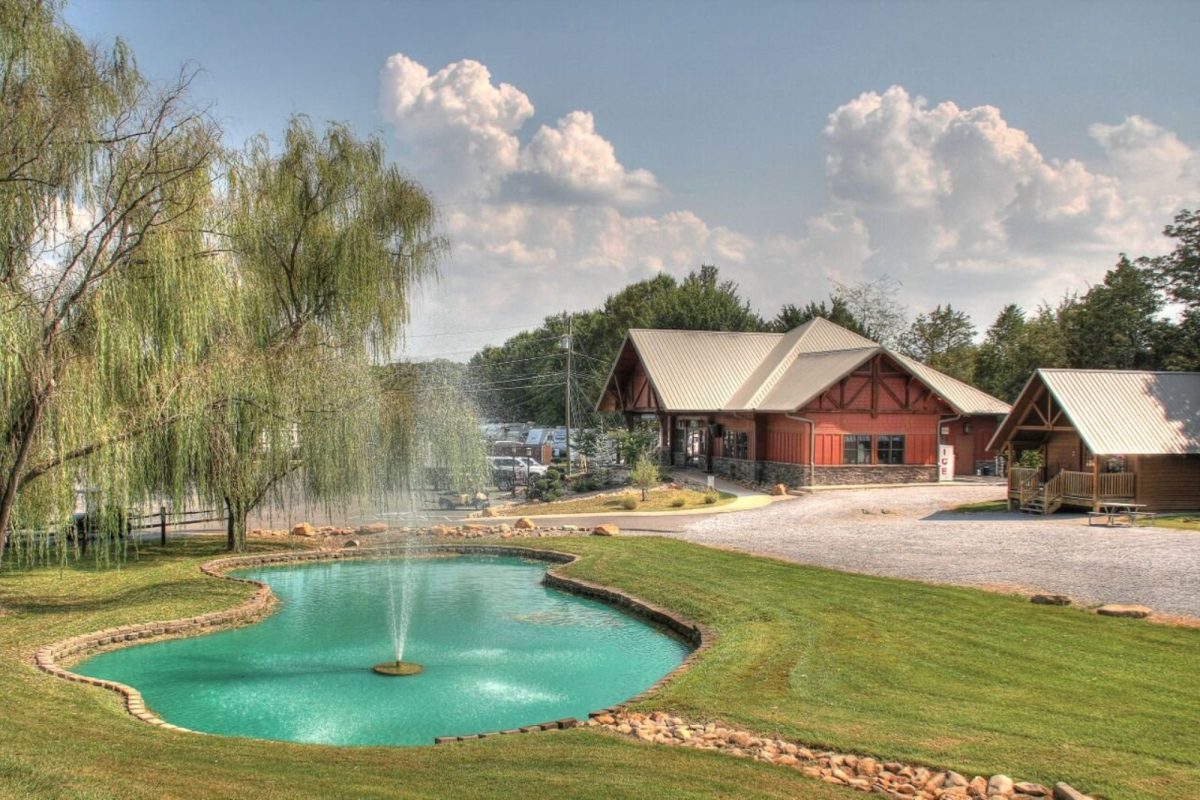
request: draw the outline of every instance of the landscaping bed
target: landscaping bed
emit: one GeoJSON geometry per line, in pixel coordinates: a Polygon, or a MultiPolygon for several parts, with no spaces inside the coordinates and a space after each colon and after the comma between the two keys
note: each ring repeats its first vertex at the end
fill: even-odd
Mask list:
{"type": "Polygon", "coordinates": [[[546,503],[528,503],[507,507],[499,511],[507,516],[523,516],[602,513],[629,511],[683,511],[716,507],[730,503],[737,497],[733,494],[722,492],[709,492],[688,488],[660,487],[648,491],[646,500],[642,501],[640,491],[629,489],[546,503]],[[709,500],[715,494],[715,500],[709,500]]]}

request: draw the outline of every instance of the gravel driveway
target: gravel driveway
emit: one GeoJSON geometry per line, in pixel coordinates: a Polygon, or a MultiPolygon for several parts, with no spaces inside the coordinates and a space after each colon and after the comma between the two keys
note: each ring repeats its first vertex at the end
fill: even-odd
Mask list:
{"type": "Polygon", "coordinates": [[[1200,534],[1165,529],[1088,527],[1084,515],[954,514],[943,511],[960,503],[1003,498],[1002,485],[959,485],[824,491],[760,509],[703,518],[676,530],[657,533],[703,544],[726,547],[855,572],[943,583],[1049,591],[1066,594],[1084,603],[1127,602],[1145,604],[1160,612],[1200,617],[1200,534]]]}

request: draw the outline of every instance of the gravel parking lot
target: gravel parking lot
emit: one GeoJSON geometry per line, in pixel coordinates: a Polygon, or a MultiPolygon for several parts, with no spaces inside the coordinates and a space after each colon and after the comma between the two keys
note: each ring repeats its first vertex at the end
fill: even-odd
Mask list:
{"type": "Polygon", "coordinates": [[[1003,498],[1002,485],[956,484],[943,486],[824,491],[760,509],[696,519],[677,530],[657,534],[844,570],[942,583],[1047,591],[1069,595],[1083,603],[1129,602],[1143,604],[1161,612],[1200,617],[1200,534],[1156,528],[1111,528],[1087,525],[1085,515],[1063,514],[1040,517],[1018,514],[953,514],[944,510],[963,503],[1003,498]]]}

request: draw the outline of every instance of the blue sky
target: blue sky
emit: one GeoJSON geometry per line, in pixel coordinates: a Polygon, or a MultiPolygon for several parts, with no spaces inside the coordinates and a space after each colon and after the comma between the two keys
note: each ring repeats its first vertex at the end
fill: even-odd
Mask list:
{"type": "Polygon", "coordinates": [[[717,263],[763,311],[827,295],[831,280],[851,282],[889,274],[903,284],[898,297],[915,313],[947,299],[971,312],[982,329],[1007,300],[1031,305],[1100,278],[1122,249],[1138,255],[1164,246],[1158,232],[1176,208],[1200,201],[1200,70],[1188,68],[1200,26],[1200,3],[899,3],[111,2],[69,4],[67,20],[90,39],[126,38],[148,75],[169,76],[186,60],[204,68],[195,94],[212,102],[232,144],[258,131],[277,136],[291,113],[346,121],[387,141],[390,154],[438,194],[454,246],[442,283],[426,292],[411,350],[418,355],[469,349],[508,332],[436,337],[468,316],[475,328],[531,323],[556,310],[591,307],[625,283],[663,270],[679,275],[703,261],[717,263]],[[404,58],[380,78],[391,56],[404,58]]]}

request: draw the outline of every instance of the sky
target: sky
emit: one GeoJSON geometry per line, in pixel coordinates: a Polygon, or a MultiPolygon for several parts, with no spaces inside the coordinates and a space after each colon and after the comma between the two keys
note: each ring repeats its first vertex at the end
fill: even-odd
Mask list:
{"type": "Polygon", "coordinates": [[[766,318],[783,306],[827,298],[834,284],[891,278],[910,317],[947,302],[969,313],[982,333],[1006,302],[1033,308],[1100,281],[1120,254],[1155,255],[1171,248],[1161,231],[1178,209],[1200,207],[1200,71],[1194,68],[1200,2],[730,2],[444,2],[77,0],[66,7],[66,20],[90,41],[126,39],[146,75],[166,80],[188,65],[201,68],[193,94],[212,107],[232,147],[259,133],[278,139],[292,114],[343,122],[384,142],[390,157],[434,194],[450,249],[438,280],[421,291],[405,346],[411,357],[464,359],[551,314],[594,308],[626,284],[663,272],[680,277],[706,263],[716,264],[766,318]]]}

